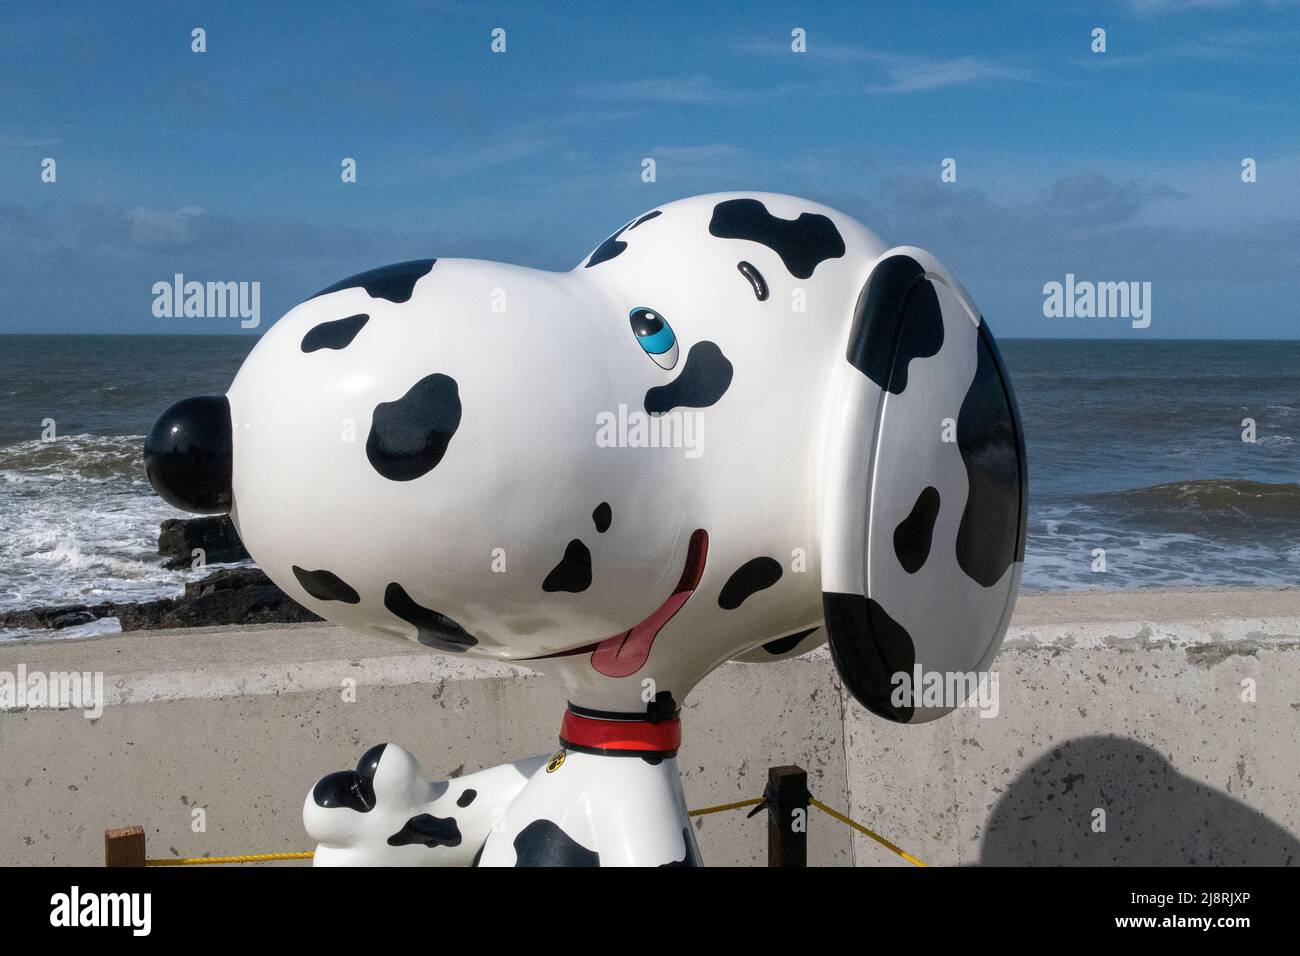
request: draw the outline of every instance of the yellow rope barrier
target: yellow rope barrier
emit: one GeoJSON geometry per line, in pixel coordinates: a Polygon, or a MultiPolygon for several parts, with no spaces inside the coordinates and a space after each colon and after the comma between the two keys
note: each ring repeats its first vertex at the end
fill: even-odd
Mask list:
{"type": "MultiPolygon", "coordinates": [[[[145,866],[176,866],[273,862],[314,858],[313,850],[287,853],[271,853],[234,856],[167,859],[146,859],[145,866]]],[[[843,814],[829,807],[811,796],[808,803],[839,821],[860,832],[919,868],[927,865],[891,842],[843,814]]],[[[690,810],[687,815],[693,817],[759,805],[764,799],[760,797],[736,802],[690,810]]]]}
{"type": "Polygon", "coordinates": [[[891,842],[841,813],[829,807],[817,799],[810,797],[809,803],[836,819],[869,837],[914,865],[920,867],[927,867],[925,863],[895,845],[891,842]]]}
{"type": "Polygon", "coordinates": [[[764,801],[762,797],[742,801],[697,809],[688,811],[688,816],[698,816],[756,805],[764,801]]]}
{"type": "Polygon", "coordinates": [[[314,851],[303,851],[301,852],[253,854],[249,855],[217,857],[182,858],[174,859],[146,859],[145,866],[182,866],[193,865],[273,862],[302,859],[310,859],[314,857],[314,851]]]}

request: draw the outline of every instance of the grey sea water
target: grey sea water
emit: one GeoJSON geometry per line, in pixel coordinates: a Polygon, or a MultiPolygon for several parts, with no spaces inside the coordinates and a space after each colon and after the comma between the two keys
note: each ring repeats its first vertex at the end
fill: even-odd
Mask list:
{"type": "MultiPolygon", "coordinates": [[[[1001,343],[1025,421],[1031,488],[1025,586],[1037,589],[1203,585],[1300,585],[1300,341],[1131,342],[1012,340],[1001,343]],[[1255,420],[1255,442],[1241,440],[1245,418],[1255,420]],[[1104,549],[1106,571],[1095,572],[1094,549],[1104,549]]],[[[142,472],[142,437],[160,411],[181,396],[224,392],[256,337],[0,336],[0,610],[44,604],[143,599],[178,594],[188,573],[163,571],[155,552],[158,523],[179,514],[153,495],[142,472]],[[42,441],[43,421],[53,418],[58,439],[42,441]]]]}

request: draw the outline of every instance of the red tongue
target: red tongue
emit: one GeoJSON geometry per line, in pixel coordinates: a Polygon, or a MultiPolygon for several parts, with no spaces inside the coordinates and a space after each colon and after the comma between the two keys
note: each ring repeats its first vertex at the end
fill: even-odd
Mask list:
{"type": "Polygon", "coordinates": [[[626,632],[606,639],[598,644],[591,658],[592,667],[603,675],[616,678],[632,675],[643,666],[659,632],[688,600],[701,579],[707,554],[708,537],[704,529],[693,532],[683,573],[673,593],[644,620],[626,632]]]}

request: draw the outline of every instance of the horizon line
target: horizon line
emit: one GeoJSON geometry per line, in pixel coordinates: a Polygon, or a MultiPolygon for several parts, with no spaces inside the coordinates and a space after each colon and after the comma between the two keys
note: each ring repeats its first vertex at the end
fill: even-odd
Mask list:
{"type": "MultiPolygon", "coordinates": [[[[1262,336],[1252,337],[1205,336],[1200,337],[1152,336],[1109,336],[1087,337],[1057,336],[1007,336],[999,335],[995,338],[999,343],[1025,341],[1035,341],[1109,343],[1136,343],[1144,339],[1149,342],[1300,342],[1300,335],[1288,338],[1262,336]]],[[[0,337],[86,337],[153,338],[258,339],[274,325],[255,333],[235,332],[139,332],[131,331],[109,332],[52,331],[48,332],[30,332],[0,331],[0,337]]]]}

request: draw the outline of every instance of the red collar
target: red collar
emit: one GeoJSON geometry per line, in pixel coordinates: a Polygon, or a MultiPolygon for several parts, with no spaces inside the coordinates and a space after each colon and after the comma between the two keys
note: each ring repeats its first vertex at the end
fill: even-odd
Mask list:
{"type": "Polygon", "coordinates": [[[633,720],[592,718],[580,715],[566,708],[560,732],[560,741],[566,747],[576,750],[611,755],[648,756],[669,757],[675,756],[681,741],[680,718],[674,717],[652,722],[648,719],[633,720]]]}

